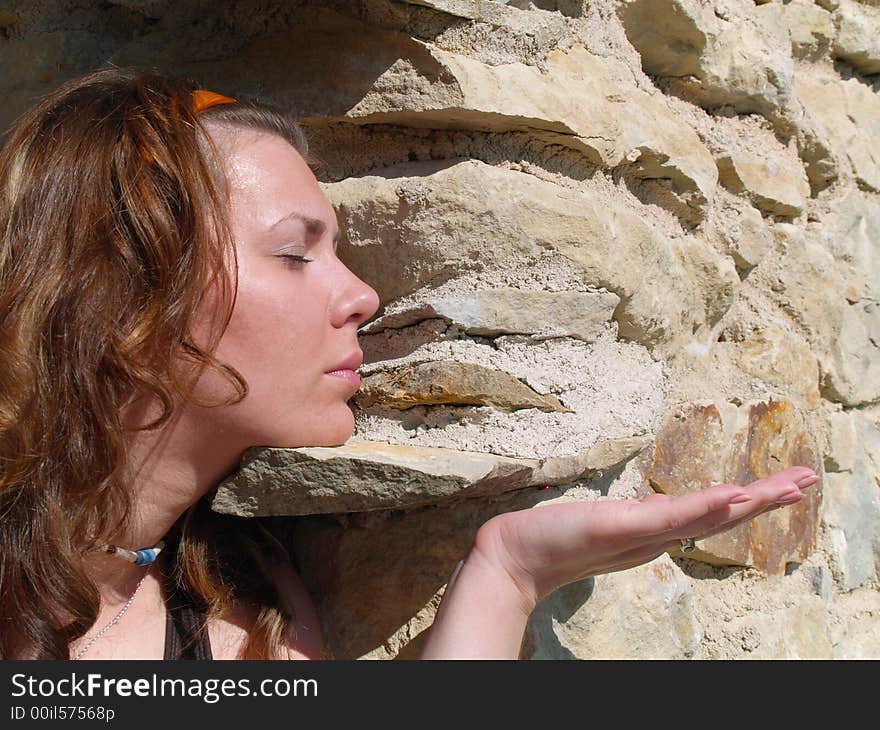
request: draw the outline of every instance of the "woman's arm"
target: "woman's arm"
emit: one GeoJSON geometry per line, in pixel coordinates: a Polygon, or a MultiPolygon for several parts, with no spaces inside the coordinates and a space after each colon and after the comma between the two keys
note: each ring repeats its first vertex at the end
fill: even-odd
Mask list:
{"type": "Polygon", "coordinates": [[[729,529],[768,511],[797,503],[819,479],[811,469],[799,466],[788,468],[744,487],[728,484],[718,485],[677,497],[655,494],[643,500],[618,500],[554,504],[496,515],[480,527],[470,552],[451,577],[422,652],[422,659],[457,658],[518,658],[528,617],[539,601],[558,588],[586,577],[623,570],[645,563],[680,545],[683,538],[701,539],[729,529]]]}
{"type": "Polygon", "coordinates": [[[518,588],[510,576],[487,557],[481,548],[487,532],[479,532],[472,548],[466,558],[458,563],[448,583],[421,655],[420,659],[472,659],[476,658],[507,659],[518,659],[528,618],[535,606],[534,600],[518,588]]]}

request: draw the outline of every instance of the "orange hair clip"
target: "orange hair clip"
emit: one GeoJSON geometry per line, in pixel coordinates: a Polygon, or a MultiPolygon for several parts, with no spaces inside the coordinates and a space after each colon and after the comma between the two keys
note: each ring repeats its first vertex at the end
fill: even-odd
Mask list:
{"type": "Polygon", "coordinates": [[[223,104],[236,103],[235,99],[208,90],[200,89],[192,91],[193,107],[196,114],[206,109],[216,105],[223,104]]]}
{"type": "MultiPolygon", "coordinates": [[[[223,104],[236,103],[235,99],[208,90],[198,89],[192,92],[192,101],[194,112],[197,114],[204,110],[213,106],[223,104]]],[[[149,152],[141,146],[139,150],[141,156],[149,166],[153,164],[153,159],[149,152]]],[[[170,103],[173,115],[178,116],[178,110],[177,99],[172,98],[170,103]]]]}

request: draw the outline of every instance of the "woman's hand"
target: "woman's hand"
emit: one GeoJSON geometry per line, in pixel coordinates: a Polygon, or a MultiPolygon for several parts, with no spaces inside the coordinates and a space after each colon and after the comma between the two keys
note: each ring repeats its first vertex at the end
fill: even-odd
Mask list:
{"type": "Polygon", "coordinates": [[[478,531],[473,550],[507,574],[521,595],[527,616],[539,601],[557,588],[587,577],[627,569],[650,561],[670,549],[680,547],[682,538],[692,537],[698,540],[732,528],[768,510],[798,502],[803,496],[801,491],[815,484],[819,479],[809,467],[793,466],[754,482],[746,487],[727,484],[714,486],[678,497],[656,494],[641,500],[617,500],[555,504],[500,514],[487,521],[478,531]]]}
{"type": "Polygon", "coordinates": [[[699,539],[727,530],[768,510],[800,501],[802,491],[819,481],[813,471],[804,467],[791,467],[746,486],[719,485],[678,497],[656,494],[645,499],[563,503],[505,513],[493,517],[479,528],[471,550],[450,578],[420,657],[427,659],[460,658],[518,658],[528,618],[540,600],[559,587],[593,575],[623,570],[648,562],[669,549],[679,547],[684,537],[699,539]]]}

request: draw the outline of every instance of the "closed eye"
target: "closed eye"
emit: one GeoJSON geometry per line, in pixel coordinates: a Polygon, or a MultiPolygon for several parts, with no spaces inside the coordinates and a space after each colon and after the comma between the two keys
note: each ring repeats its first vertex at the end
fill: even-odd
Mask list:
{"type": "Polygon", "coordinates": [[[312,261],[312,259],[308,259],[298,255],[280,255],[280,257],[291,261],[297,263],[307,263],[312,261]]]}

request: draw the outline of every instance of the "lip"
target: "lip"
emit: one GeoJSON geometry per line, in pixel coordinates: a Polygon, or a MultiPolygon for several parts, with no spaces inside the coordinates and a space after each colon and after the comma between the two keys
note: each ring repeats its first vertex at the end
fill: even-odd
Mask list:
{"type": "Polygon", "coordinates": [[[356,389],[360,388],[360,376],[354,370],[348,369],[341,369],[343,370],[334,371],[330,373],[327,373],[328,377],[334,378],[344,382],[356,389]]]}
{"type": "Polygon", "coordinates": [[[341,362],[327,371],[328,374],[334,371],[342,371],[347,370],[354,371],[361,366],[363,359],[363,354],[361,350],[357,350],[341,362]]]}

